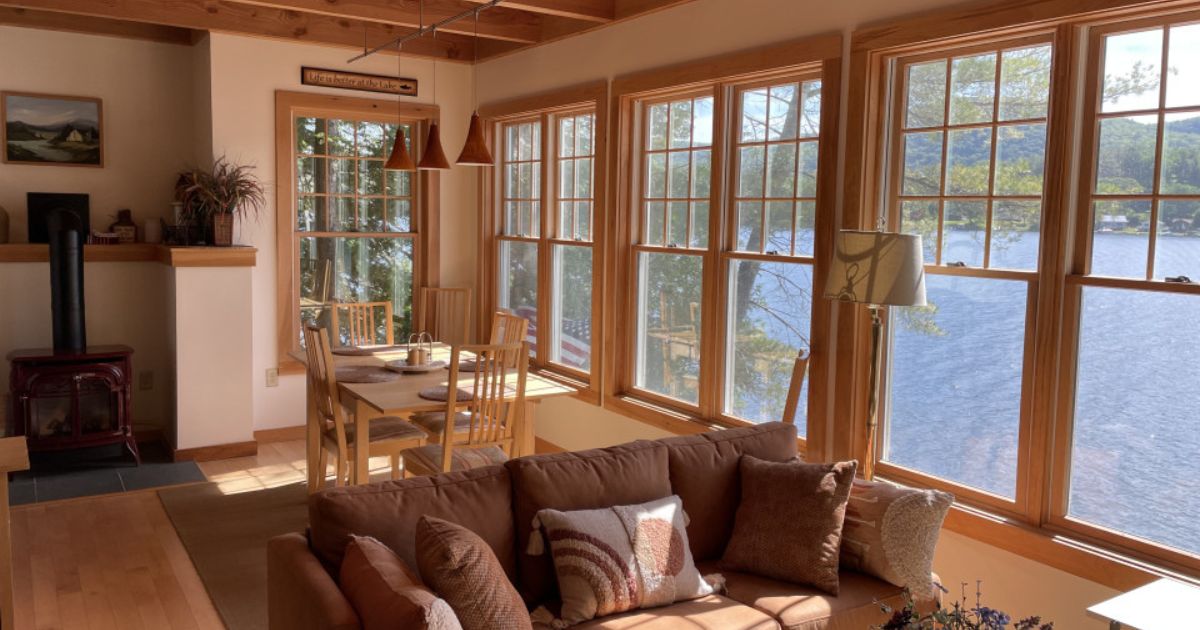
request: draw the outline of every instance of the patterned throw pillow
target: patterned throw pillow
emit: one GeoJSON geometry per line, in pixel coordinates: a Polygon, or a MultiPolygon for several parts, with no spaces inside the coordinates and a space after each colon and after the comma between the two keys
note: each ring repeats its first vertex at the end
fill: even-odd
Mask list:
{"type": "Polygon", "coordinates": [[[388,547],[374,538],[352,536],[339,572],[339,586],[358,614],[364,630],[391,630],[398,628],[417,630],[463,630],[448,603],[423,586],[398,556],[388,547]]]}
{"type": "Polygon", "coordinates": [[[855,461],[831,464],[783,463],[770,462],[743,455],[740,462],[742,497],[735,519],[734,531],[719,566],[723,570],[740,571],[780,580],[812,586],[834,595],[839,593],[839,552],[846,505],[857,466],[855,461]]]}
{"type": "Polygon", "coordinates": [[[532,622],[521,598],[509,580],[493,551],[483,539],[466,528],[438,518],[422,516],[418,522],[416,532],[416,544],[418,567],[423,578],[437,593],[449,603],[464,630],[532,630],[532,622]]]}
{"type": "MultiPolygon", "coordinates": [[[[677,601],[698,598],[712,593],[713,589],[700,575],[695,567],[687,539],[685,518],[679,497],[671,496],[642,504],[565,512],[549,509],[538,511],[535,523],[542,527],[552,555],[562,601],[561,613],[555,627],[580,623],[594,618],[637,609],[668,605],[677,601]]],[[[531,553],[540,554],[535,540],[531,553]]]]}
{"type": "Polygon", "coordinates": [[[917,597],[926,597],[934,590],[931,575],[934,554],[942,523],[953,502],[953,495],[935,490],[916,490],[878,481],[855,480],[850,495],[844,524],[840,559],[841,567],[875,576],[897,586],[906,587],[917,597]]]}

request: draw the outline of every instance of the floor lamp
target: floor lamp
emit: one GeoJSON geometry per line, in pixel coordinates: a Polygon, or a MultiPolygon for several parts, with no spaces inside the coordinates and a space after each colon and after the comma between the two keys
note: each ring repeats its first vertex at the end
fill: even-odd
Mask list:
{"type": "Polygon", "coordinates": [[[916,235],[871,231],[842,230],[836,237],[834,254],[827,279],[825,297],[842,301],[868,305],[872,319],[872,330],[869,402],[866,440],[867,458],[860,470],[866,480],[874,477],[874,455],[877,426],[882,321],[880,314],[881,306],[924,306],[926,300],[921,237],[916,235]]]}

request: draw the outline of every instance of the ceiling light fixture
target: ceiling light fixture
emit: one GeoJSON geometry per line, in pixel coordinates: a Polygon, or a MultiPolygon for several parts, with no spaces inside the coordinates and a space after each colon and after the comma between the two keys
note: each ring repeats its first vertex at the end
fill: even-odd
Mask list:
{"type": "MultiPolygon", "coordinates": [[[[390,154],[383,167],[388,170],[407,171],[413,171],[417,168],[410,153],[402,119],[402,96],[397,89],[397,126],[393,146],[390,154]]],[[[398,43],[397,48],[397,78],[398,82],[402,81],[402,58],[401,51],[403,43],[398,43]]]]}
{"type": "MultiPolygon", "coordinates": [[[[440,131],[437,119],[431,120],[425,149],[417,166],[421,170],[448,170],[450,165],[442,147],[440,139],[440,131]]],[[[432,63],[433,102],[437,104],[437,58],[434,57],[432,63]]],[[[423,8],[424,0],[420,1],[420,21],[422,30],[424,29],[423,16],[423,8]]],[[[436,43],[437,31],[435,27],[431,32],[436,43]]]]}
{"type": "Polygon", "coordinates": [[[494,160],[487,146],[482,124],[478,115],[477,90],[477,70],[479,40],[478,31],[479,10],[477,8],[474,14],[474,32],[473,49],[474,63],[472,69],[472,99],[473,111],[470,121],[466,141],[455,164],[474,166],[490,166],[494,164],[494,160]]]}

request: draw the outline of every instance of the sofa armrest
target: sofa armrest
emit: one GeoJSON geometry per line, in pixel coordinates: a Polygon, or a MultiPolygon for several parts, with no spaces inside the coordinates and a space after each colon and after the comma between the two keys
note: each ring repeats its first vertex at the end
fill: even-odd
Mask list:
{"type": "Polygon", "coordinates": [[[298,532],[272,538],[268,543],[268,604],[269,626],[270,630],[361,630],[360,620],[352,607],[321,563],[310,551],[306,537],[298,532]]]}

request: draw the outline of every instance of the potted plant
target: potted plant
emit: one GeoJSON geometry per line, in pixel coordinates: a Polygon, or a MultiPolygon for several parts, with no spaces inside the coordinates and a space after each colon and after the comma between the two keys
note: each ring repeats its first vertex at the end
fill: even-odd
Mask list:
{"type": "MultiPolygon", "coordinates": [[[[881,610],[891,617],[882,625],[872,626],[872,630],[1008,630],[1011,624],[1012,630],[1053,630],[1053,623],[1043,622],[1040,617],[1034,616],[1014,621],[1007,613],[982,605],[981,582],[977,581],[975,605],[971,606],[968,602],[966,592],[966,583],[962,584],[962,597],[948,608],[940,606],[929,612],[921,612],[908,588],[904,589],[904,605],[898,609],[881,603],[881,610]]],[[[934,585],[944,593],[949,592],[939,584],[934,585]]]]}
{"type": "Polygon", "coordinates": [[[223,156],[215,161],[211,170],[192,169],[181,173],[176,185],[176,197],[183,205],[185,215],[193,222],[206,223],[211,226],[213,244],[219,246],[231,246],[234,219],[250,215],[257,218],[265,202],[264,187],[253,174],[253,167],[246,165],[235,165],[223,156]]]}

